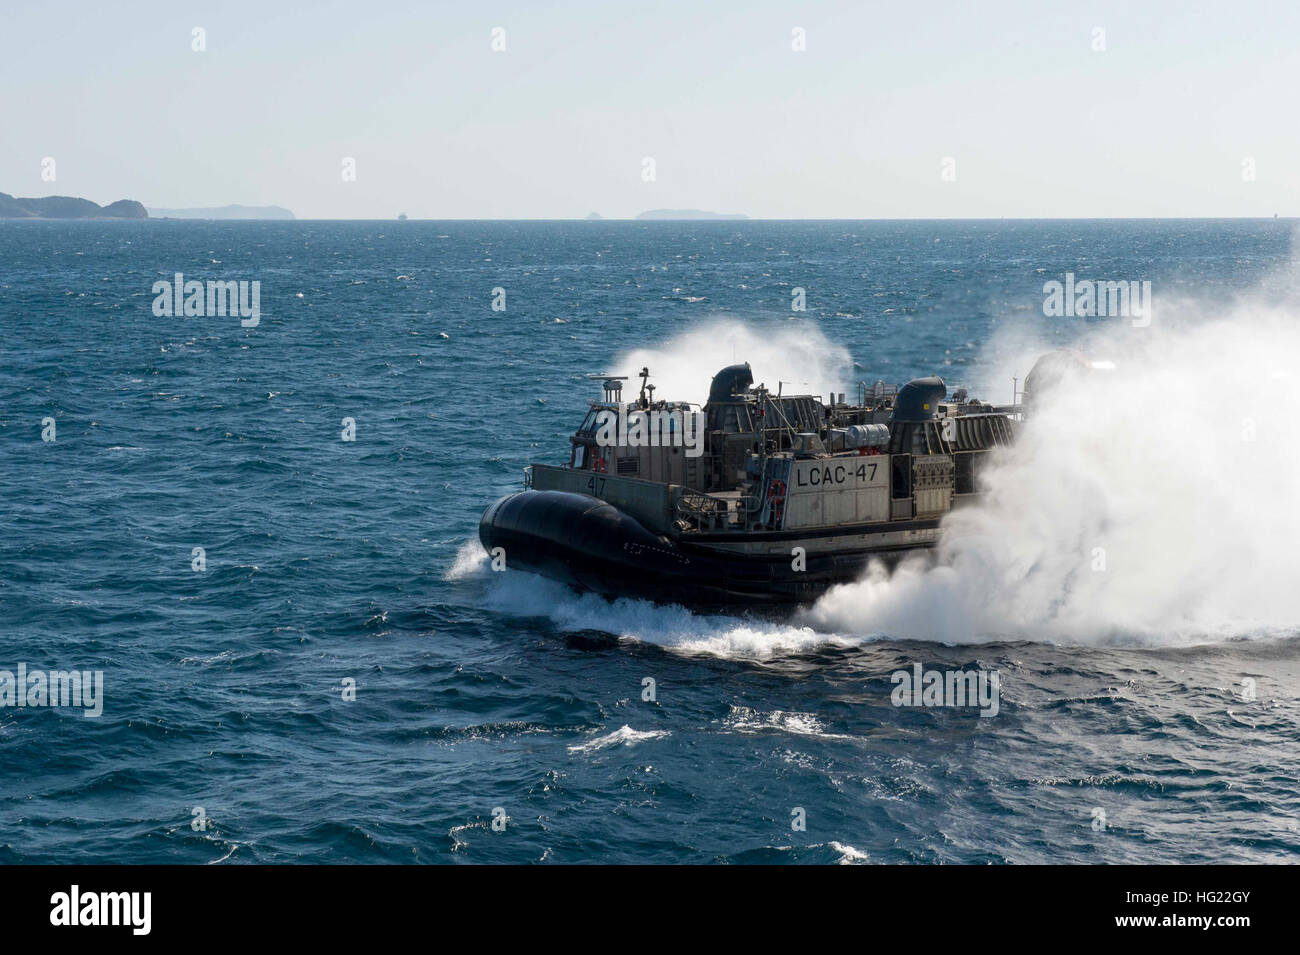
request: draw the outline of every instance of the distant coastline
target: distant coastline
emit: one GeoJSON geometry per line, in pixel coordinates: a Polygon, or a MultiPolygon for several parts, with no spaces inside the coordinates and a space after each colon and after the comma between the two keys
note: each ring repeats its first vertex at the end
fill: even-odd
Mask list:
{"type": "Polygon", "coordinates": [[[9,194],[0,192],[0,219],[144,219],[149,217],[149,213],[139,201],[122,199],[103,207],[88,199],[62,196],[32,197],[15,197],[9,194]]]}
{"type": "Polygon", "coordinates": [[[187,208],[161,208],[149,207],[148,213],[151,218],[226,220],[296,220],[295,214],[288,209],[277,206],[246,206],[236,204],[219,207],[187,208]]]}
{"type": "MultiPolygon", "coordinates": [[[[23,198],[0,192],[0,220],[143,219],[152,220],[370,222],[394,221],[387,217],[351,217],[345,218],[310,216],[302,220],[290,209],[279,206],[247,206],[236,204],[219,207],[170,208],[148,207],[134,200],[122,200],[103,206],[84,198],[57,196],[23,198]]],[[[845,223],[868,222],[921,223],[1077,222],[1176,221],[1270,221],[1295,224],[1300,217],[1275,213],[1255,216],[1176,216],[1090,217],[1053,216],[1033,217],[1012,216],[998,217],[899,217],[769,218],[696,209],[654,209],[629,217],[606,217],[594,211],[580,218],[435,218],[410,218],[405,213],[397,216],[396,221],[485,223],[490,222],[553,222],[628,223],[652,221],[699,222],[716,221],[766,223],[795,222],[828,222],[845,223]]]]}
{"type": "Polygon", "coordinates": [[[641,213],[635,219],[640,220],[747,220],[749,216],[742,214],[729,214],[697,209],[657,209],[641,213]]]}
{"type": "Polygon", "coordinates": [[[219,207],[191,208],[148,208],[138,201],[125,199],[103,206],[85,198],[61,196],[33,197],[16,197],[0,191],[0,219],[150,219],[241,220],[295,220],[296,216],[291,210],[278,206],[247,206],[235,204],[219,207]]]}
{"type": "MultiPolygon", "coordinates": [[[[643,212],[636,216],[633,221],[653,220],[676,221],[724,220],[748,220],[749,216],[742,214],[728,214],[696,209],[656,209],[643,212]]],[[[610,221],[597,212],[591,212],[585,217],[585,221],[610,221]]]]}

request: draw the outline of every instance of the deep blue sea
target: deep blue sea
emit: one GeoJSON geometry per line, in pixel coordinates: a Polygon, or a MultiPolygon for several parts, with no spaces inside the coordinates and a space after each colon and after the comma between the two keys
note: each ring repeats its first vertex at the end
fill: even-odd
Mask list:
{"type": "MultiPolygon", "coordinates": [[[[1012,393],[1000,363],[1020,336],[1068,346],[1097,323],[1045,319],[1042,283],[1065,274],[1151,281],[1165,294],[1221,304],[1288,293],[1294,222],[1173,220],[1130,222],[0,222],[0,669],[103,671],[103,715],[68,707],[0,708],[0,862],[787,863],[1296,862],[1300,842],[1300,616],[1258,632],[1156,629],[1141,585],[1098,601],[1146,613],[1140,628],[1118,616],[1078,641],[1024,627],[1018,579],[1002,577],[983,609],[1006,607],[1006,630],[980,623],[980,639],[945,640],[943,626],[872,619],[820,629],[816,619],[700,615],[678,606],[582,598],[519,572],[494,575],[475,552],[477,518],[491,500],[520,486],[526,463],[567,461],[568,437],[598,393],[589,373],[635,373],[619,357],[657,355],[665,379],[750,359],[759,379],[802,381],[803,367],[775,367],[810,342],[850,392],[856,380],[901,382],[921,373],[1012,393]],[[918,663],[942,669],[982,668],[1002,674],[1001,712],[894,707],[890,674],[918,663]],[[180,272],[190,279],[259,280],[261,324],[245,329],[237,317],[155,317],[153,283],[180,272]],[[806,311],[791,311],[793,289],[805,290],[806,311]]],[[[1278,476],[1272,508],[1296,499],[1295,471],[1278,476]]],[[[1203,367],[1197,389],[1213,389],[1215,369],[1203,367]]]]}

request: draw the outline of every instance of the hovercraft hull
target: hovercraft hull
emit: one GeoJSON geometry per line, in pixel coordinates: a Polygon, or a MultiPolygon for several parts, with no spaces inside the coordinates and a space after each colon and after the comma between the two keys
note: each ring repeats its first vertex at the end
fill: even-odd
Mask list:
{"type": "Polygon", "coordinates": [[[487,552],[503,558],[505,569],[524,569],[576,588],[612,597],[634,596],[662,602],[751,607],[757,604],[785,604],[814,600],[832,586],[856,579],[873,559],[894,563],[910,548],[845,550],[823,553],[808,547],[799,570],[788,548],[762,554],[728,550],[726,541],[685,541],[653,533],[613,504],[598,498],[573,492],[527,490],[500,499],[486,510],[480,522],[480,539],[487,552]]]}

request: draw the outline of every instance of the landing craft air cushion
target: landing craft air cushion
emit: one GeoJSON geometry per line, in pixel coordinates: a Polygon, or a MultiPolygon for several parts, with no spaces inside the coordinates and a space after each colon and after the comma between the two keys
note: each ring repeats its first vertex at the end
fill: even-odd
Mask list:
{"type": "Polygon", "coordinates": [[[504,556],[505,568],[531,571],[585,591],[666,601],[746,606],[811,601],[834,585],[858,578],[872,559],[891,563],[907,553],[935,546],[945,514],[976,499],[979,474],[991,451],[1013,442],[1020,406],[995,407],[957,390],[951,396],[940,377],[918,378],[900,387],[860,382],[854,404],[841,392],[825,404],[819,396],[774,394],[755,382],[748,363],[726,367],[714,377],[703,409],[683,402],[656,401],[644,368],[640,396],[626,405],[621,398],[623,377],[603,376],[604,392],[572,437],[569,462],[560,466],[536,463],[525,469],[525,489],[490,504],[480,520],[480,540],[489,553],[504,556]],[[627,441],[628,419],[650,420],[657,411],[659,421],[684,422],[678,434],[658,434],[659,440],[627,441]],[[702,447],[692,444],[691,415],[703,421],[702,447]],[[606,440],[617,417],[619,442],[606,440]]]}

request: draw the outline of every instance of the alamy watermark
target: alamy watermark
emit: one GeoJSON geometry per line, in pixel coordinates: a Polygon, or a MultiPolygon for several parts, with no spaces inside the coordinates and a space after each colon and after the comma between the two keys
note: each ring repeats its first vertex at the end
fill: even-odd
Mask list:
{"type": "Polygon", "coordinates": [[[704,424],[702,412],[693,409],[643,410],[629,410],[625,405],[616,412],[606,408],[596,415],[596,444],[601,447],[682,447],[688,457],[700,457],[703,453],[704,424]]]}
{"type": "Polygon", "coordinates": [[[974,670],[924,670],[920,662],[913,664],[912,670],[897,670],[891,676],[891,682],[897,684],[891,694],[891,700],[896,707],[978,707],[981,717],[992,717],[998,714],[1000,707],[1000,675],[998,671],[974,670]]]}
{"type": "Polygon", "coordinates": [[[82,707],[85,718],[101,717],[103,710],[103,671],[29,670],[26,663],[18,663],[16,671],[0,670],[0,708],[11,707],[82,707]]]}
{"type": "Polygon", "coordinates": [[[1053,280],[1044,283],[1043,290],[1045,296],[1042,313],[1048,317],[1080,317],[1084,318],[1115,317],[1131,318],[1133,327],[1146,327],[1151,324],[1153,302],[1151,281],[1110,281],[1085,279],[1076,281],[1073,272],[1066,274],[1064,282],[1053,280]]]}
{"type": "Polygon", "coordinates": [[[155,317],[211,317],[240,316],[242,327],[256,327],[260,321],[260,281],[232,280],[185,280],[183,273],[175,273],[174,281],[158,280],[151,286],[154,296],[153,313],[155,317]]]}
{"type": "Polygon", "coordinates": [[[72,884],[67,892],[56,892],[50,896],[51,909],[49,920],[51,925],[57,927],[100,926],[116,926],[129,927],[136,936],[149,935],[151,930],[151,891],[83,891],[78,884],[72,884]]]}

